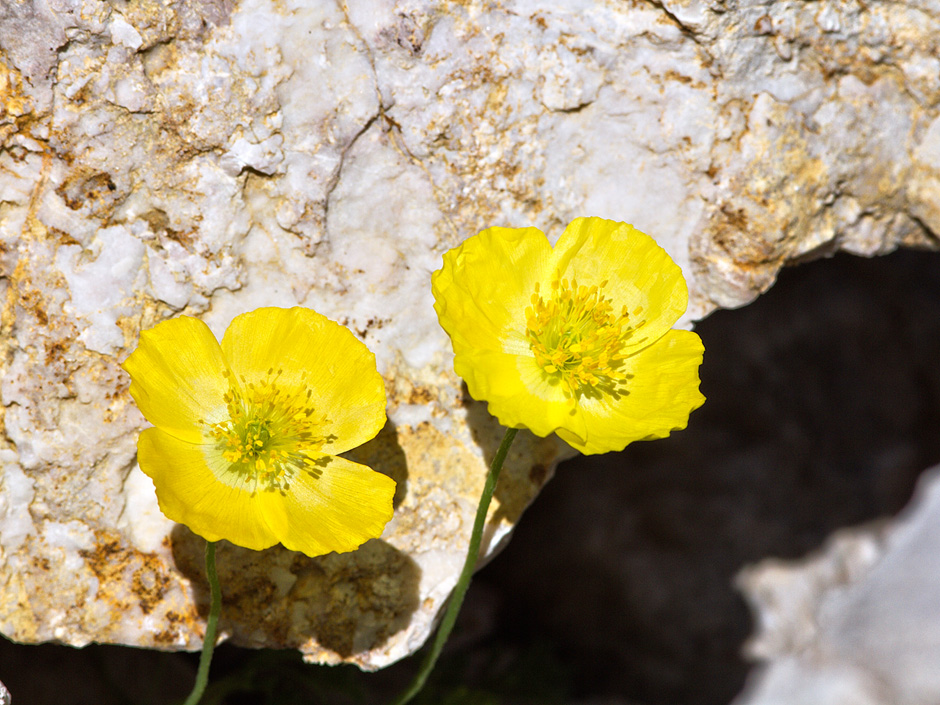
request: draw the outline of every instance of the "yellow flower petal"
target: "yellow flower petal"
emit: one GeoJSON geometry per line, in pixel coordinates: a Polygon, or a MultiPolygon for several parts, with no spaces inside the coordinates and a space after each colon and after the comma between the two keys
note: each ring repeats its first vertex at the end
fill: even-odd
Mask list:
{"type": "Polygon", "coordinates": [[[633,441],[665,438],[672,431],[685,429],[690,413],[704,403],[705,398],[699,391],[698,369],[702,362],[704,349],[700,337],[694,333],[682,330],[670,330],[654,345],[648,346],[625,360],[625,371],[628,376],[626,386],[627,392],[618,399],[604,393],[595,397],[585,396],[578,400],[578,410],[588,431],[586,438],[579,438],[560,430],[557,434],[574,447],[586,454],[602,453],[620,450],[633,441]]]}
{"type": "Polygon", "coordinates": [[[250,489],[229,474],[228,483],[220,482],[218,477],[228,475],[226,467],[209,468],[209,463],[214,454],[206,452],[206,447],[185,442],[168,434],[156,427],[142,431],[138,441],[138,461],[143,472],[153,479],[161,511],[170,519],[187,526],[195,533],[210,541],[225,539],[237,545],[256,550],[260,550],[276,544],[279,540],[265,519],[261,504],[252,497],[250,489]]]}
{"type": "Polygon", "coordinates": [[[432,274],[432,290],[440,323],[452,339],[456,353],[468,348],[509,352],[529,352],[519,324],[525,322],[524,311],[537,281],[544,279],[552,264],[552,249],[545,235],[535,228],[514,229],[495,227],[485,230],[444,255],[444,267],[432,274]]]}
{"type": "Polygon", "coordinates": [[[138,460],[143,471],[153,479],[162,512],[211,541],[223,539],[258,551],[280,542],[310,555],[353,549],[370,538],[379,536],[391,516],[395,482],[362,466],[324,454],[324,447],[339,453],[373,437],[385,422],[384,384],[375,367],[374,355],[347,330],[309,309],[266,309],[236,317],[219,346],[203,323],[191,318],[174,319],[142,334],[140,347],[124,364],[132,379],[131,390],[144,413],[157,427],[143,432],[138,441],[138,460]]]}
{"type": "Polygon", "coordinates": [[[557,242],[555,249],[561,276],[577,279],[579,284],[588,286],[606,281],[605,294],[612,299],[615,310],[627,305],[631,323],[644,322],[625,342],[626,350],[634,350],[653,343],[670,329],[687,308],[688,290],[680,268],[653,239],[628,224],[592,217],[578,218],[571,222],[557,242]]]}
{"type": "Polygon", "coordinates": [[[183,316],[160,323],[152,329],[141,332],[139,346],[121,366],[131,375],[130,393],[147,420],[167,433],[192,443],[202,442],[201,421],[217,421],[224,408],[223,395],[229,386],[222,374],[226,367],[219,344],[207,326],[201,321],[192,317],[183,316]]]}
{"type": "Polygon", "coordinates": [[[652,239],[627,224],[593,218],[573,220],[552,251],[539,231],[490,228],[443,256],[443,268],[431,277],[438,319],[453,343],[455,371],[466,380],[471,397],[488,402],[490,411],[507,427],[527,427],[541,437],[553,432],[588,454],[622,448],[634,439],[661,437],[686,424],[689,413],[704,401],[698,390],[697,368],[701,361],[701,345],[697,335],[669,330],[687,306],[688,291],[680,269],[652,239]]]}
{"type": "Polygon", "coordinates": [[[527,428],[537,435],[545,437],[561,428],[568,428],[570,432],[583,437],[586,432],[583,417],[574,413],[564,394],[564,387],[552,381],[537,365],[531,356],[514,355],[484,351],[469,351],[455,357],[454,370],[466,381],[471,397],[479,401],[488,401],[488,411],[499,420],[502,425],[513,428],[527,428]]]}
{"type": "Polygon", "coordinates": [[[310,309],[296,307],[291,309],[263,308],[237,316],[231,323],[222,339],[222,350],[234,374],[248,383],[261,384],[271,373],[277,375],[277,386],[289,395],[303,395],[310,389],[312,406],[326,416],[320,427],[327,439],[321,450],[337,454],[355,447],[374,437],[384,425],[386,400],[383,380],[377,371],[373,353],[346,328],[310,309]]]}
{"type": "Polygon", "coordinates": [[[258,498],[264,509],[265,518],[285,547],[312,556],[353,550],[369,539],[378,537],[393,514],[392,500],[395,492],[396,483],[391,479],[364,466],[339,457],[323,456],[316,458],[318,478],[302,471],[295,476],[287,493],[269,492],[259,493],[258,498]]]}

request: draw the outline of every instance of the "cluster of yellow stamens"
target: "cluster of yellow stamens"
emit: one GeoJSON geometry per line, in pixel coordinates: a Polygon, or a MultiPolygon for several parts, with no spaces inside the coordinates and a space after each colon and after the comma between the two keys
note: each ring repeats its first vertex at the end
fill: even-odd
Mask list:
{"type": "Polygon", "coordinates": [[[218,423],[208,424],[209,434],[215,439],[217,448],[232,470],[249,480],[255,489],[288,491],[290,481],[301,468],[315,477],[320,475],[317,459],[309,457],[308,452],[319,450],[327,439],[320,432],[324,419],[311,403],[311,392],[309,388],[303,393],[292,390],[288,393],[277,383],[284,370],[271,368],[259,383],[247,382],[243,377],[237,382],[231,378],[231,373],[224,373],[229,379],[229,389],[224,397],[229,419],[218,423]]]}
{"type": "MultiPolygon", "coordinates": [[[[614,310],[611,299],[604,296],[603,290],[607,284],[606,279],[598,286],[579,286],[577,280],[556,279],[551,282],[551,291],[546,298],[541,295],[538,282],[531,297],[531,305],[526,308],[526,336],[537,363],[545,372],[559,379],[567,387],[566,396],[573,407],[579,395],[594,390],[616,393],[622,392],[626,376],[621,370],[624,344],[632,331],[626,305],[618,313],[614,310]]],[[[639,308],[633,313],[638,315],[643,310],[639,308]]]]}

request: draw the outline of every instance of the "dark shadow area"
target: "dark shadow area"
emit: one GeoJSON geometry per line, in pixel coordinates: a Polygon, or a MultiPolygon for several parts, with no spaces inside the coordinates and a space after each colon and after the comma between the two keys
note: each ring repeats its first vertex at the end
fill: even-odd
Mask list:
{"type": "MultiPolygon", "coordinates": [[[[230,633],[232,644],[249,647],[265,643],[285,648],[300,648],[312,638],[323,647],[342,657],[381,646],[394,634],[407,626],[419,605],[418,592],[420,569],[410,557],[378,539],[372,539],[353,552],[311,558],[278,545],[262,551],[253,551],[222,541],[218,543],[216,560],[223,601],[220,630],[230,633]]],[[[198,608],[203,616],[208,614],[209,590],[205,577],[204,556],[205,541],[180,524],[171,531],[173,556],[177,569],[193,582],[198,608]]]]}
{"type": "MultiPolygon", "coordinates": [[[[841,255],[783,271],[775,288],[743,310],[718,312],[697,327],[707,347],[702,374],[706,404],[692,415],[688,429],[662,441],[635,444],[622,453],[565,462],[523,517],[508,548],[477,575],[454,634],[428,688],[415,703],[455,705],[726,705],[739,693],[749,667],[738,653],[754,625],[731,580],[741,567],[771,556],[796,559],[819,547],[834,530],[896,513],[907,502],[918,473],[940,460],[940,254],[907,251],[872,260],[841,255]]],[[[19,646],[0,639],[0,679],[10,687],[15,705],[170,703],[191,686],[197,656],[111,647],[19,646]]],[[[353,668],[304,665],[296,651],[254,650],[224,645],[218,651],[206,705],[378,704],[389,702],[416,670],[420,655],[372,675],[353,668]]],[[[244,622],[230,624],[249,643],[249,629],[278,614],[276,582],[249,557],[227,547],[219,555],[227,614],[245,614],[244,622]]],[[[348,606],[339,599],[353,573],[312,558],[295,567],[294,554],[281,550],[274,563],[300,576],[288,589],[310,590],[311,612],[338,626],[317,634],[339,652],[355,646],[342,622],[348,606]]],[[[387,546],[377,542],[376,557],[354,579],[372,581],[379,596],[384,566],[399,565],[407,584],[409,567],[386,559],[387,546]]],[[[179,563],[202,587],[202,546],[181,539],[179,563]]],[[[492,458],[502,432],[494,428],[478,440],[492,458]]],[[[404,594],[399,620],[413,609],[404,594]]],[[[371,463],[399,481],[396,471],[371,463]]],[[[378,624],[370,639],[385,639],[378,624]]],[[[301,636],[286,630],[286,643],[301,636]]]]}
{"type": "Polygon", "coordinates": [[[14,705],[47,705],[68,703],[73,705],[163,705],[182,700],[188,694],[195,676],[195,666],[182,654],[170,654],[118,646],[93,645],[81,650],[52,644],[19,645],[0,637],[0,679],[10,691],[14,705]]]}
{"type": "Polygon", "coordinates": [[[741,689],[749,666],[738,655],[753,626],[744,603],[731,584],[740,567],[769,556],[797,558],[819,547],[834,530],[896,513],[910,497],[918,473],[940,460],[940,254],[906,251],[873,261],[844,255],[783,271],[777,284],[756,302],[741,310],[718,312],[697,326],[706,348],[701,387],[709,401],[692,415],[688,429],[662,441],[636,443],[621,453],[566,461],[523,518],[506,550],[479,576],[473,589],[499,595],[493,637],[516,648],[533,643],[552,644],[573,673],[573,696],[614,696],[630,703],[704,705],[728,703],[741,689]]]}
{"type": "Polygon", "coordinates": [[[385,425],[373,439],[340,455],[345,459],[365,465],[389,477],[396,482],[396,490],[393,499],[393,505],[396,509],[407,495],[408,483],[408,471],[406,458],[404,452],[399,443],[396,427],[391,420],[387,420],[385,425]]]}
{"type": "MultiPolygon", "coordinates": [[[[504,521],[515,524],[550,477],[550,471],[560,457],[568,457],[577,453],[555,436],[539,438],[526,429],[520,429],[508,452],[494,492],[495,508],[489,518],[482,540],[483,553],[487,553],[493,537],[493,528],[504,521]]],[[[472,399],[465,383],[463,383],[461,401],[466,411],[466,422],[475,446],[480,447],[486,467],[490,467],[507,431],[489,412],[487,402],[472,399]]],[[[489,558],[477,566],[478,571],[489,558]]],[[[481,469],[481,484],[484,475],[481,469]]]]}

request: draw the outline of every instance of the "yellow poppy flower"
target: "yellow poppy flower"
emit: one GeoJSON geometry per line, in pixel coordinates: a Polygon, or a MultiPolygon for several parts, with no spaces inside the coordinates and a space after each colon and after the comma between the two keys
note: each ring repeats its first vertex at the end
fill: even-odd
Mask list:
{"type": "Polygon", "coordinates": [[[309,309],[264,308],[235,317],[220,344],[202,321],[184,316],[165,321],[141,334],[139,346],[122,365],[132,378],[130,392],[143,414],[155,426],[142,432],[137,445],[140,468],[153,480],[162,513],[212,542],[222,539],[257,551],[278,543],[311,556],[353,550],[370,538],[378,537],[391,516],[395,481],[369,468],[336,456],[373,438],[385,423],[385,392],[372,353],[345,328],[309,309]]]}
{"type": "Polygon", "coordinates": [[[444,255],[444,266],[431,277],[438,319],[453,343],[455,371],[465,380],[472,398],[489,402],[489,410],[505,427],[528,428],[541,437],[554,433],[585,454],[620,450],[635,440],[662,438],[686,426],[689,414],[705,401],[699,390],[698,368],[702,362],[703,346],[697,333],[670,329],[687,307],[688,290],[680,269],[651,238],[627,224],[596,218],[579,218],[570,223],[553,249],[541,230],[490,227],[444,255]]]}

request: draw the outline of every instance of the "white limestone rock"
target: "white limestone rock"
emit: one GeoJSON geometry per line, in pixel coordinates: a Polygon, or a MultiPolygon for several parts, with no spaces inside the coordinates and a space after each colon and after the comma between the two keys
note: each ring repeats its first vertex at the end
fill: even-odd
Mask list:
{"type": "MultiPolygon", "coordinates": [[[[400,481],[396,515],[382,539],[353,554],[306,561],[278,548],[258,554],[222,547],[219,564],[228,590],[223,633],[239,643],[300,648],[309,659],[382,667],[420,646],[456,579],[486,463],[500,435],[480,405],[466,402],[451,368],[450,347],[432,312],[429,279],[443,252],[488,225],[537,225],[555,238],[573,216],[596,215],[631,222],[657,239],[686,271],[693,297],[686,324],[716,308],[744,305],[770,286],[783,263],[841,248],[874,255],[901,245],[934,246],[939,223],[937,20],[927,5],[879,2],[677,2],[637,5],[567,0],[520,0],[508,3],[354,0],[347,2],[29,0],[0,6],[0,295],[3,299],[0,378],[0,632],[20,641],[110,642],[167,648],[197,648],[202,635],[204,593],[196,539],[161,517],[134,460],[136,435],[145,424],[131,402],[119,363],[135,346],[140,330],[179,313],[201,316],[219,335],[236,314],[264,305],[307,305],[351,327],[374,351],[388,386],[390,425],[360,456],[400,481]]],[[[494,507],[487,551],[499,543],[549,475],[560,448],[554,440],[518,440],[494,507]]]]}
{"type": "Polygon", "coordinates": [[[800,562],[764,561],[741,572],[738,581],[760,624],[748,647],[748,655],[762,662],[742,696],[735,700],[736,705],[779,705],[795,703],[881,705],[916,705],[940,701],[940,677],[935,666],[940,660],[940,612],[935,608],[940,600],[940,467],[923,476],[914,499],[894,525],[848,530],[832,539],[819,554],[800,562]]]}

